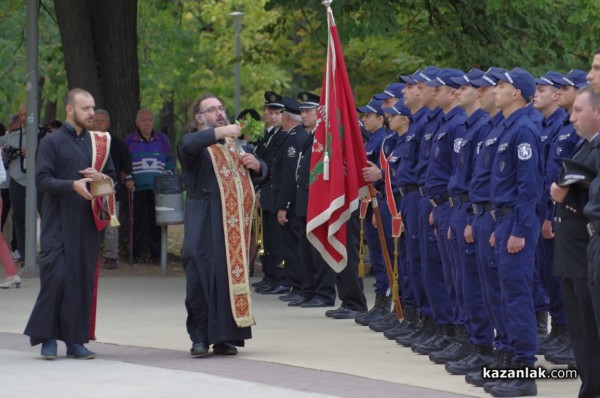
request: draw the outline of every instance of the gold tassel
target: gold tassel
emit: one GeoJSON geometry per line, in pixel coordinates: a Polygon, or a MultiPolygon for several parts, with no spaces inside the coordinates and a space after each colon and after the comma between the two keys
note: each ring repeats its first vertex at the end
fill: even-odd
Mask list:
{"type": "Polygon", "coordinates": [[[365,269],[364,256],[365,252],[364,243],[364,220],[362,217],[360,220],[360,226],[359,253],[358,276],[360,278],[364,278],[365,274],[365,269]]]}

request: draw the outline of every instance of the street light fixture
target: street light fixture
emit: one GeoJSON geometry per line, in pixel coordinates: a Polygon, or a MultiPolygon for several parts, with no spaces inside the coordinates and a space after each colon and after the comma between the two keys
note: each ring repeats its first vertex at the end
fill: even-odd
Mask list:
{"type": "Polygon", "coordinates": [[[245,14],[244,12],[236,11],[228,14],[234,18],[235,36],[236,43],[235,54],[236,59],[235,68],[235,113],[234,118],[238,116],[240,112],[240,75],[241,71],[240,66],[241,41],[240,40],[242,25],[242,19],[245,14]]]}

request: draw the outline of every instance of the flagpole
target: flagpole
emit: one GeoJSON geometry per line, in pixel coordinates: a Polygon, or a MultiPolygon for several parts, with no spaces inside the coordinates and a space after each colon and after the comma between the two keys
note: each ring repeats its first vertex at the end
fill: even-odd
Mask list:
{"type": "Polygon", "coordinates": [[[326,62],[326,81],[325,104],[324,120],[325,126],[325,144],[323,160],[323,177],[324,181],[328,181],[330,176],[329,169],[330,158],[329,157],[329,133],[328,135],[329,121],[328,117],[329,111],[329,101],[330,99],[329,94],[330,88],[329,86],[331,70],[331,58],[328,53],[332,51],[331,46],[331,35],[330,30],[331,26],[331,22],[333,18],[331,8],[330,6],[333,0],[323,0],[322,3],[326,8],[328,27],[328,39],[327,52],[328,54],[326,62]]]}
{"type": "MultiPolygon", "coordinates": [[[[381,217],[380,210],[379,208],[375,189],[372,184],[368,184],[369,191],[371,198],[371,203],[376,221],[379,238],[386,270],[390,285],[390,291],[393,287],[394,283],[394,274],[388,250],[381,217]]],[[[403,313],[399,297],[393,297],[392,293],[392,299],[396,315],[399,320],[403,318],[403,313]]]]}

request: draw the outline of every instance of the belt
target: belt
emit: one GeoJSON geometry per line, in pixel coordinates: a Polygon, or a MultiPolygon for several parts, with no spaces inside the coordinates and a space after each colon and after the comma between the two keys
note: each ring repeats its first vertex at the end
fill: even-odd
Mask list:
{"type": "Polygon", "coordinates": [[[434,196],[429,198],[429,200],[433,207],[437,207],[449,200],[450,196],[448,193],[442,193],[444,194],[436,195],[434,196]]]}
{"type": "Polygon", "coordinates": [[[470,198],[469,198],[468,194],[464,193],[456,196],[450,197],[448,198],[451,207],[460,206],[461,204],[470,202],[470,198]]]}
{"type": "Polygon", "coordinates": [[[590,237],[591,238],[597,235],[600,235],[600,220],[596,220],[590,222],[586,225],[588,233],[590,237]]]}
{"type": "Polygon", "coordinates": [[[494,220],[496,220],[501,217],[511,214],[514,212],[514,207],[507,206],[503,206],[501,207],[496,209],[491,213],[494,220]]]}
{"type": "Polygon", "coordinates": [[[409,193],[420,191],[420,187],[418,185],[414,184],[409,184],[409,185],[401,187],[399,187],[399,192],[402,197],[406,196],[409,193]]]}
{"type": "Polygon", "coordinates": [[[473,214],[476,215],[486,212],[490,212],[494,210],[494,208],[491,202],[482,202],[480,203],[474,203],[471,205],[472,207],[473,214]]]}
{"type": "Polygon", "coordinates": [[[424,189],[424,186],[418,186],[418,190],[420,194],[421,197],[425,197],[426,195],[426,193],[424,189]]]}

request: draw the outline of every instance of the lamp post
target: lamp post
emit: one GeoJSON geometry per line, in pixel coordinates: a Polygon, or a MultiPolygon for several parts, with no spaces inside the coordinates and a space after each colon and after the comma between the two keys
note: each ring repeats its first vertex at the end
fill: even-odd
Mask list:
{"type": "Polygon", "coordinates": [[[240,66],[240,62],[241,44],[240,37],[242,26],[242,19],[245,14],[244,12],[236,11],[228,14],[234,18],[235,36],[236,42],[235,55],[236,59],[235,68],[235,112],[234,117],[238,116],[240,112],[240,75],[241,71],[240,66]]]}

